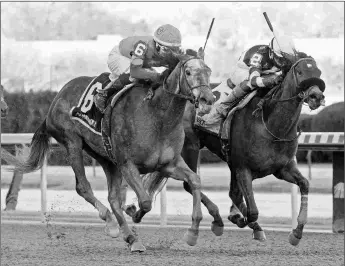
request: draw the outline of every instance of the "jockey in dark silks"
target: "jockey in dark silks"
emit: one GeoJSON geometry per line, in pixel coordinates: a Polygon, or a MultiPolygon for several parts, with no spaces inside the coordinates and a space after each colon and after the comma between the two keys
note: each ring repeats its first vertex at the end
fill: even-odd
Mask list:
{"type": "Polygon", "coordinates": [[[99,91],[94,97],[94,101],[98,109],[102,112],[104,112],[107,99],[116,91],[120,90],[126,85],[131,83],[136,79],[150,81],[155,84],[164,78],[164,73],[159,73],[151,67],[161,67],[167,65],[166,58],[170,53],[172,51],[176,52],[180,51],[181,43],[181,35],[179,30],[170,24],[166,24],[161,26],[155,31],[153,36],[132,36],[124,39],[112,49],[108,57],[108,66],[111,72],[109,77],[111,81],[105,88],[99,91]]]}
{"type": "Polygon", "coordinates": [[[294,55],[295,47],[293,40],[287,36],[281,36],[278,41],[274,37],[271,41],[269,45],[256,45],[243,52],[236,65],[236,69],[234,71],[226,81],[222,82],[219,86],[226,86],[232,88],[231,92],[228,96],[224,97],[217,101],[209,114],[203,116],[203,120],[217,120],[227,116],[228,111],[242,98],[251,91],[262,88],[272,88],[283,80],[283,73],[287,74],[287,72],[291,66],[290,60],[286,58],[294,55]]]}

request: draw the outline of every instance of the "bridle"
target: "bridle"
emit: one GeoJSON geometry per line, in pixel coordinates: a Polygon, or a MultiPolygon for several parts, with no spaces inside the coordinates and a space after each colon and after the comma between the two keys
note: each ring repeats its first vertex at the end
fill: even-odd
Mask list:
{"type": "MultiPolygon", "coordinates": [[[[264,112],[263,105],[261,109],[262,111],[262,122],[264,126],[266,131],[275,139],[274,142],[290,142],[295,140],[298,139],[302,132],[302,131],[299,127],[298,129],[298,133],[294,138],[290,139],[280,138],[275,135],[268,129],[264,116],[264,112]]],[[[299,105],[303,104],[304,100],[309,96],[308,89],[306,93],[304,89],[296,95],[287,99],[275,100],[275,102],[284,102],[296,99],[299,101],[299,105]]],[[[286,76],[292,71],[293,78],[295,87],[298,88],[299,86],[297,79],[295,68],[300,62],[309,60],[314,62],[316,61],[312,58],[302,58],[298,60],[292,65],[292,66],[286,76]]],[[[284,79],[280,86],[277,86],[277,87],[272,94],[272,100],[273,98],[273,94],[277,92],[279,88],[283,87],[284,84],[286,80],[284,77],[284,79]]]]}
{"type": "Polygon", "coordinates": [[[164,79],[163,84],[163,90],[172,95],[175,97],[177,97],[183,99],[188,100],[196,106],[194,107],[198,107],[198,100],[196,100],[194,95],[192,94],[192,90],[202,87],[206,87],[209,89],[211,89],[209,85],[207,84],[202,84],[192,87],[189,83],[184,70],[185,64],[190,61],[196,59],[201,59],[193,57],[188,59],[182,63],[181,64],[180,71],[179,80],[177,88],[175,92],[172,92],[166,89],[166,83],[167,77],[164,79]],[[181,94],[181,83],[184,78],[186,83],[187,83],[189,90],[189,95],[187,95],[181,94]]]}

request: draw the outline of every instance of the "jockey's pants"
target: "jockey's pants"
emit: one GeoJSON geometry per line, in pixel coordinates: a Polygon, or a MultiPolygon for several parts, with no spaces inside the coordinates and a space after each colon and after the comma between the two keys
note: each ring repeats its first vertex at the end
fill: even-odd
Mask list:
{"type": "MultiPolygon", "coordinates": [[[[237,99],[242,97],[249,92],[245,90],[239,85],[245,80],[249,80],[249,67],[242,62],[239,61],[236,65],[235,70],[231,73],[229,77],[232,84],[236,86],[234,87],[229,95],[225,97],[221,97],[214,105],[214,106],[208,114],[203,115],[203,119],[208,122],[213,123],[222,119],[222,117],[225,117],[232,106],[223,103],[227,103],[232,102],[237,99]]],[[[223,90],[220,88],[228,86],[228,81],[224,79],[218,87],[218,90],[223,90]]]]}
{"type": "Polygon", "coordinates": [[[130,59],[120,54],[119,47],[115,46],[111,51],[109,54],[107,63],[110,71],[111,71],[111,73],[108,78],[112,81],[116,80],[121,74],[126,74],[130,73],[130,59]]]}

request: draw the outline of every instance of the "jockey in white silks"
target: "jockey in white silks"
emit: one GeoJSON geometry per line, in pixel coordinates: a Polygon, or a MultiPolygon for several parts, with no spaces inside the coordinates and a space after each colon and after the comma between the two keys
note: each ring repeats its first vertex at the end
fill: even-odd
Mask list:
{"type": "Polygon", "coordinates": [[[213,124],[218,123],[227,116],[228,112],[239,100],[252,91],[261,88],[271,88],[278,84],[283,80],[282,71],[285,68],[291,66],[290,61],[286,59],[285,55],[294,55],[296,50],[295,47],[294,42],[289,36],[281,36],[277,41],[274,37],[268,45],[256,45],[243,52],[236,65],[235,69],[228,79],[224,81],[212,91],[220,91],[220,98],[217,100],[209,113],[205,115],[200,114],[197,120],[203,120],[203,124],[213,124]]]}

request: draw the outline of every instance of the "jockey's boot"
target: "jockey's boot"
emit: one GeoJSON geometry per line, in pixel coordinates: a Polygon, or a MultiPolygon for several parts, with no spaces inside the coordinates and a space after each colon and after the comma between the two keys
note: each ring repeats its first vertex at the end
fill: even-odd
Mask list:
{"type": "Polygon", "coordinates": [[[247,84],[248,81],[244,81],[246,82],[243,82],[239,85],[237,85],[232,89],[230,94],[225,98],[223,102],[219,103],[219,102],[214,104],[209,113],[204,115],[201,115],[204,121],[207,121],[208,124],[213,124],[226,118],[229,111],[243,96],[247,94],[246,90],[250,89],[247,84]],[[245,86],[246,86],[245,90],[243,90],[244,85],[245,86]]]}
{"type": "Polygon", "coordinates": [[[108,98],[108,92],[111,87],[112,87],[116,80],[112,81],[104,88],[105,89],[100,90],[94,95],[93,100],[97,109],[102,113],[104,113],[106,107],[106,103],[108,98]]]}
{"type": "Polygon", "coordinates": [[[118,79],[115,80],[110,82],[105,88],[99,91],[98,92],[98,93],[94,95],[94,100],[93,98],[96,107],[98,108],[101,113],[104,113],[106,106],[107,101],[109,97],[113,95],[116,91],[117,92],[125,87],[124,86],[129,84],[131,83],[129,79],[129,74],[121,74],[118,79]]]}
{"type": "Polygon", "coordinates": [[[235,86],[236,87],[232,89],[230,94],[217,106],[218,112],[224,117],[226,117],[230,109],[232,109],[251,89],[248,85],[248,81],[246,80],[235,86]]]}

